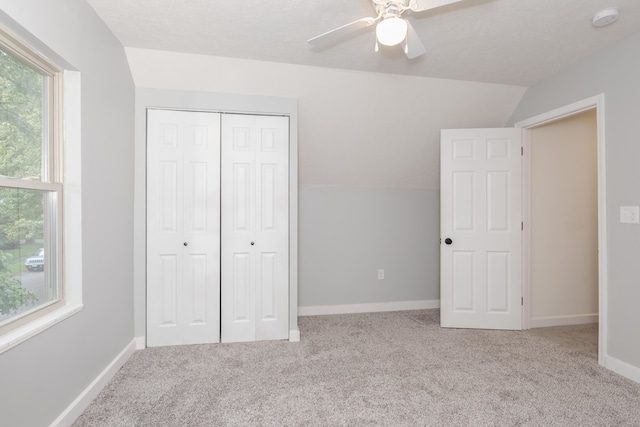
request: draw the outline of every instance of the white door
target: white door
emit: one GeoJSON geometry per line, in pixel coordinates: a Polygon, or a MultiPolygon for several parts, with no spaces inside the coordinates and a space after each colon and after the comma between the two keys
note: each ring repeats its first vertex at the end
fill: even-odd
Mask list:
{"type": "Polygon", "coordinates": [[[441,134],[441,325],[445,327],[520,330],[522,326],[521,283],[522,279],[521,182],[521,129],[508,128],[504,129],[481,129],[443,130],[441,134]]]}
{"type": "Polygon", "coordinates": [[[263,340],[288,338],[289,272],[289,221],[288,216],[289,200],[288,196],[289,180],[289,117],[224,114],[222,121],[222,213],[221,231],[223,243],[222,256],[222,325],[221,338],[223,342],[263,340]]]}
{"type": "Polygon", "coordinates": [[[220,114],[162,110],[148,110],[147,147],[147,346],[155,346],[219,342],[220,330],[219,315],[220,273],[220,114]]]}

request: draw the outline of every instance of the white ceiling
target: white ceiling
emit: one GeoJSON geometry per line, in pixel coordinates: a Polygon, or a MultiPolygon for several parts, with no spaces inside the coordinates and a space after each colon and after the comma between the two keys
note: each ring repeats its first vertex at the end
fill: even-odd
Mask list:
{"type": "Polygon", "coordinates": [[[325,67],[528,86],[640,29],[640,0],[467,0],[428,12],[407,14],[427,49],[427,54],[409,61],[399,47],[382,49],[378,54],[374,52],[375,33],[370,27],[329,48],[318,50],[306,43],[306,39],[366,16],[375,16],[370,0],[299,0],[277,1],[251,0],[87,0],[125,46],[325,67]],[[620,7],[620,21],[608,27],[594,28],[591,24],[592,15],[602,9],[611,6],[620,7]]]}

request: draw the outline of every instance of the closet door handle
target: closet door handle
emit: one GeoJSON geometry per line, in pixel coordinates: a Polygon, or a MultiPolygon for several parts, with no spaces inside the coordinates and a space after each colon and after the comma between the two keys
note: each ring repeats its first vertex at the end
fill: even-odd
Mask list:
{"type": "Polygon", "coordinates": [[[250,244],[253,246],[255,243],[252,241],[250,244]]]}
{"type": "Polygon", "coordinates": [[[183,245],[183,246],[187,247],[185,246],[188,246],[188,242],[184,242],[183,245]]]}

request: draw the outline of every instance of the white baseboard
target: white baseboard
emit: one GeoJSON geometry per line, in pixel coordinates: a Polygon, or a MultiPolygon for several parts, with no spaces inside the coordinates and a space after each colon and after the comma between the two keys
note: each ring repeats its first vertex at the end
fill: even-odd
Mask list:
{"type": "Polygon", "coordinates": [[[636,382],[640,383],[640,368],[629,364],[613,357],[606,355],[605,360],[604,366],[608,369],[636,382]]]}
{"type": "Polygon", "coordinates": [[[533,328],[559,326],[576,325],[583,324],[598,323],[599,318],[598,314],[588,314],[586,315],[553,316],[536,318],[532,318],[530,322],[530,327],[533,328]]]}
{"type": "Polygon", "coordinates": [[[135,345],[135,349],[137,350],[141,350],[146,348],[146,337],[144,336],[140,336],[142,337],[135,337],[134,339],[135,345]]]}
{"type": "Polygon", "coordinates": [[[337,305],[313,306],[302,306],[298,307],[298,316],[304,316],[342,314],[362,313],[371,312],[401,311],[410,310],[431,309],[440,308],[440,300],[420,300],[418,301],[404,301],[376,303],[337,305]]]}
{"type": "Polygon", "coordinates": [[[300,340],[300,331],[298,330],[290,330],[289,335],[289,341],[292,342],[299,342],[300,340]]]}
{"type": "Polygon", "coordinates": [[[75,420],[76,420],[95,398],[136,350],[136,339],[133,339],[114,359],[94,380],[60,415],[51,425],[51,427],[64,427],[71,426],[75,420]]]}

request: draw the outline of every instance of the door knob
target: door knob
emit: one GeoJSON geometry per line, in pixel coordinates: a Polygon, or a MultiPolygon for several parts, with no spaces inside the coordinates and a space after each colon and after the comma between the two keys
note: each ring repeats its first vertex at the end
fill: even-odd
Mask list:
{"type": "Polygon", "coordinates": [[[448,238],[447,239],[446,237],[445,242],[447,245],[451,245],[453,243],[452,239],[448,238]]]}
{"type": "Polygon", "coordinates": [[[253,246],[255,243],[253,242],[249,243],[253,246]]]}
{"type": "Polygon", "coordinates": [[[184,242],[183,244],[185,247],[188,246],[188,242],[184,242]]]}

